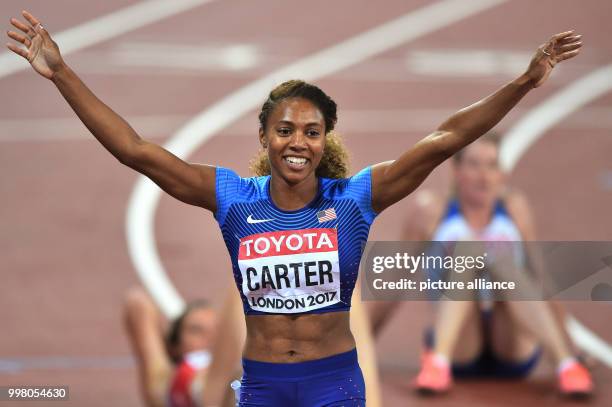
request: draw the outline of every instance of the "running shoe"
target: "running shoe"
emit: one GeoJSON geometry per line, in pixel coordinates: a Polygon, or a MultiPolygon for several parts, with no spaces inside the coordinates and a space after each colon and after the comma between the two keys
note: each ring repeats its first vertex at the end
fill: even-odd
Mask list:
{"type": "Polygon", "coordinates": [[[571,397],[578,396],[587,396],[591,394],[593,390],[593,384],[591,376],[588,370],[583,365],[576,361],[574,361],[560,371],[558,375],[559,390],[563,395],[571,397]]]}
{"type": "Polygon", "coordinates": [[[421,369],[415,380],[414,384],[417,390],[422,393],[429,394],[443,393],[448,391],[452,385],[452,379],[451,370],[449,364],[445,361],[436,356],[434,352],[429,351],[425,351],[421,358],[421,369]]]}

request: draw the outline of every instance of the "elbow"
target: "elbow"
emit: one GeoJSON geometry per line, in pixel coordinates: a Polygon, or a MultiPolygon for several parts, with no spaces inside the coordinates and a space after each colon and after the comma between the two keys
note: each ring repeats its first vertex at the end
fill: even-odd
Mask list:
{"type": "Polygon", "coordinates": [[[128,167],[135,169],[139,168],[139,162],[141,162],[142,153],[142,149],[140,143],[134,143],[134,145],[129,147],[118,153],[115,156],[120,163],[128,167]]]}
{"type": "Polygon", "coordinates": [[[426,140],[430,147],[432,152],[432,155],[436,161],[442,162],[454,155],[458,151],[453,146],[454,132],[447,130],[442,130],[438,129],[427,137],[426,140]]]}
{"type": "Polygon", "coordinates": [[[137,160],[130,154],[118,154],[116,157],[120,164],[131,168],[135,168],[136,166],[136,162],[137,160]]]}

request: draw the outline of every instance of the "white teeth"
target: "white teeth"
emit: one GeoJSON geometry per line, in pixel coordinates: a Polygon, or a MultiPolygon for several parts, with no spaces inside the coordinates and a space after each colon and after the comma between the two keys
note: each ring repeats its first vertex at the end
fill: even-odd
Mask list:
{"type": "Polygon", "coordinates": [[[286,157],[285,160],[292,164],[300,165],[304,165],[305,164],[307,160],[305,158],[297,157],[286,157]]]}

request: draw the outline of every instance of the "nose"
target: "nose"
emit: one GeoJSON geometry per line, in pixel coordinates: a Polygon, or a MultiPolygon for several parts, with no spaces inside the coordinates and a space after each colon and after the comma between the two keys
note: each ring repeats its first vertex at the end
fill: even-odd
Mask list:
{"type": "Polygon", "coordinates": [[[292,149],[297,151],[301,151],[307,148],[306,139],[306,137],[304,133],[300,130],[298,130],[292,135],[291,140],[289,146],[292,149]]]}

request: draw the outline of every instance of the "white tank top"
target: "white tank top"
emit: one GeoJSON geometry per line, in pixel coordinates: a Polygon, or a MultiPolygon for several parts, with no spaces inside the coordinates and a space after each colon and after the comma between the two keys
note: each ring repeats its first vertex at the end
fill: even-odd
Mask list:
{"type": "MultiPolygon", "coordinates": [[[[432,241],[478,241],[499,242],[522,241],[521,235],[518,229],[501,200],[496,201],[490,222],[481,230],[477,231],[471,228],[462,214],[458,200],[452,199],[449,203],[445,214],[438,226],[432,238],[432,241]]],[[[526,267],[526,258],[522,242],[511,246],[517,267],[526,267]]],[[[482,309],[489,309],[492,305],[493,296],[491,292],[487,290],[479,290],[479,297],[482,309]]],[[[492,265],[495,261],[495,250],[488,250],[487,264],[491,261],[492,265]]],[[[488,281],[490,276],[484,276],[488,281]]]]}
{"type": "Polygon", "coordinates": [[[460,206],[458,200],[452,199],[449,203],[446,212],[435,231],[432,238],[433,241],[463,241],[467,240],[478,241],[522,241],[520,233],[501,200],[496,202],[490,222],[481,231],[476,231],[471,228],[460,211],[460,206]]]}

